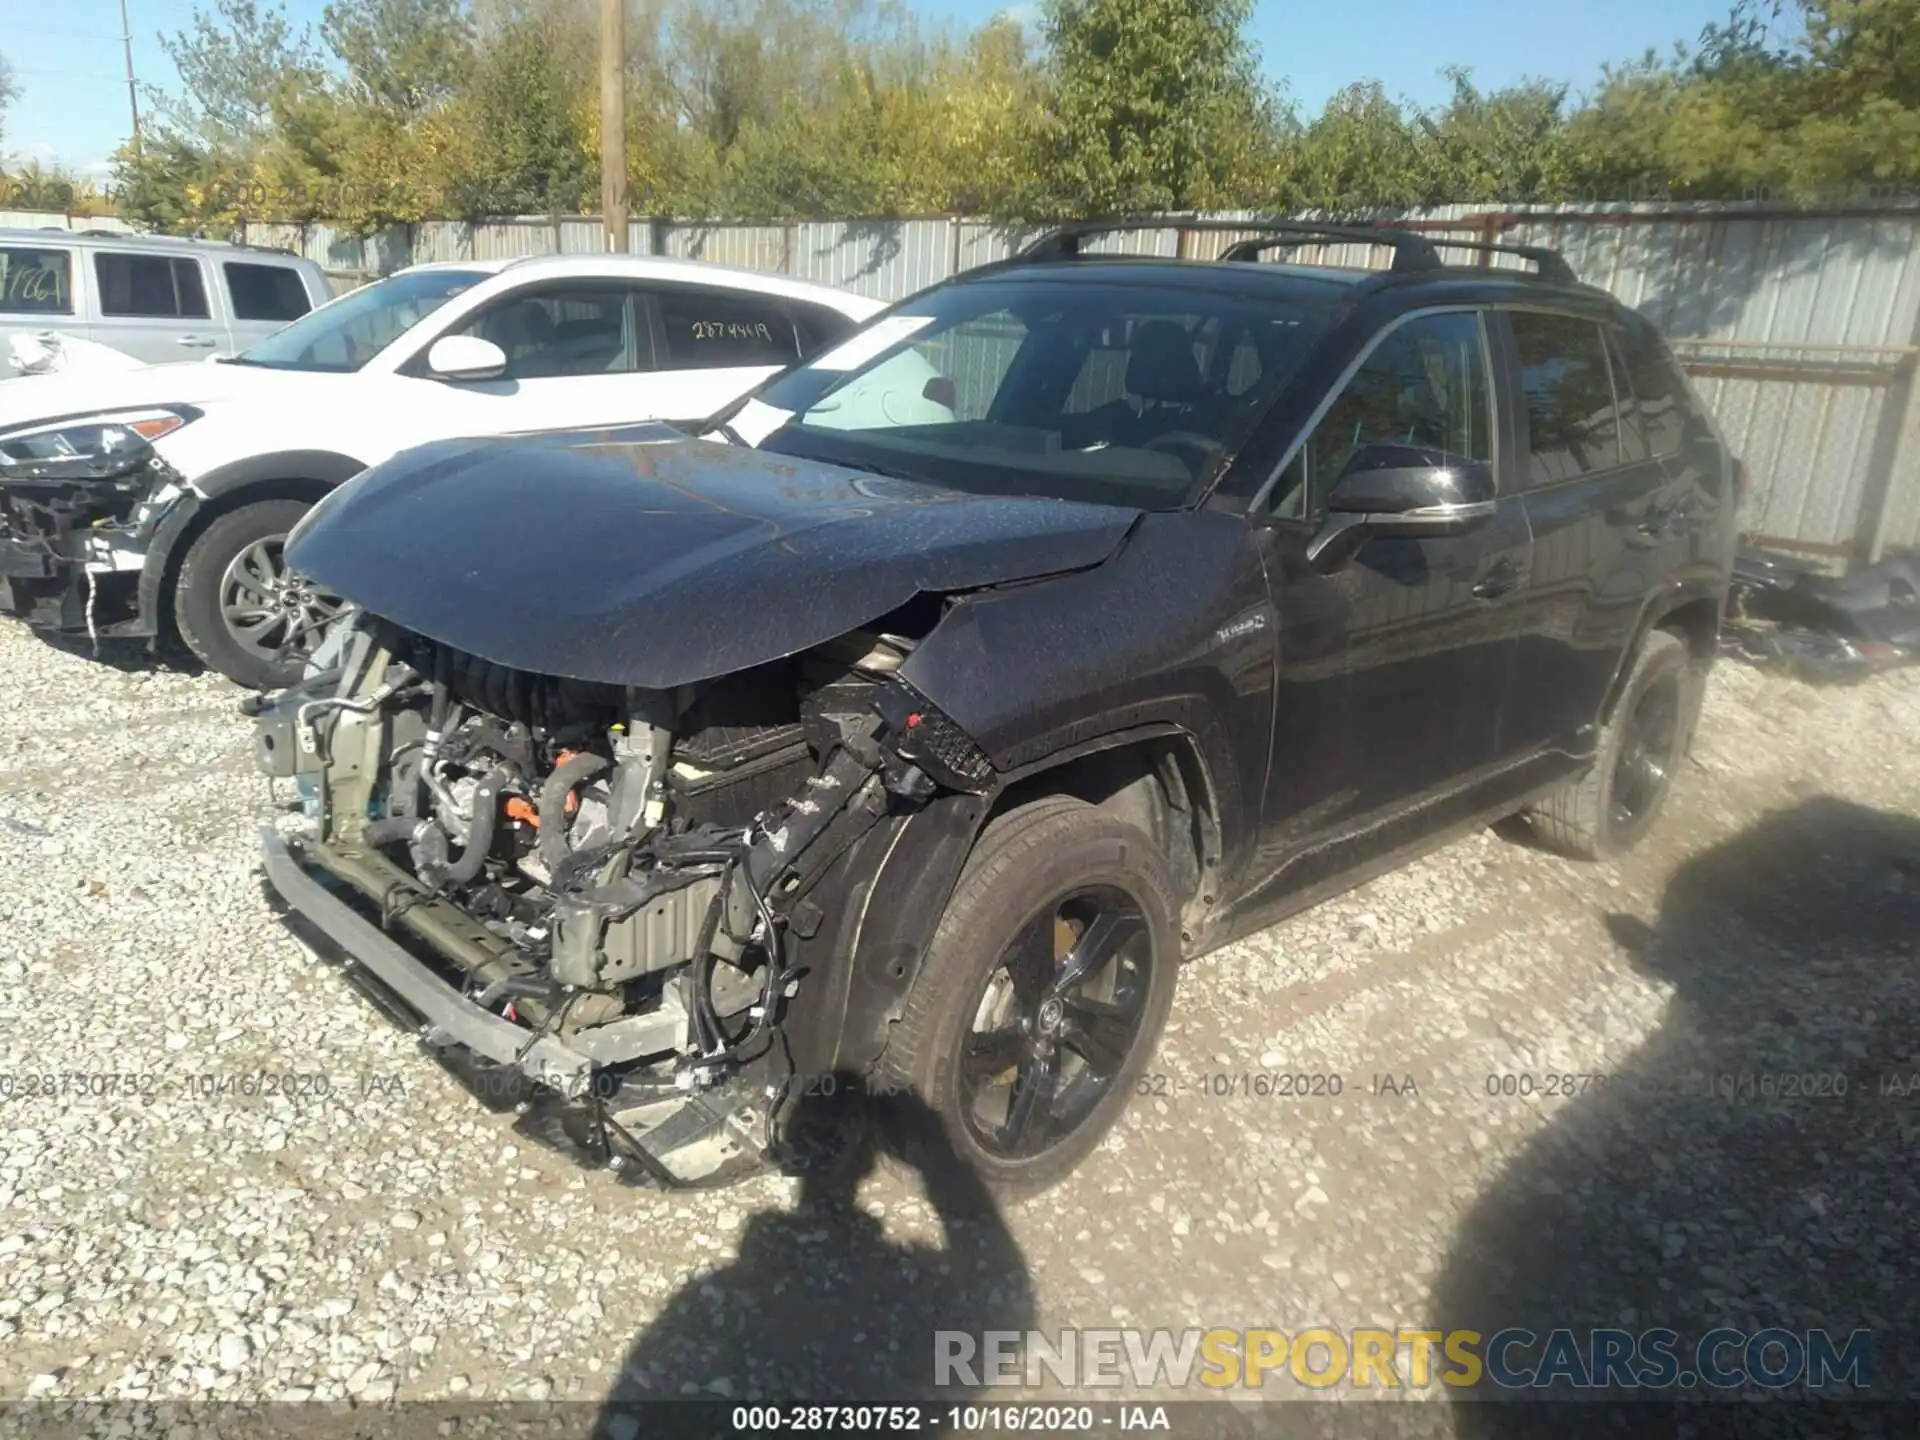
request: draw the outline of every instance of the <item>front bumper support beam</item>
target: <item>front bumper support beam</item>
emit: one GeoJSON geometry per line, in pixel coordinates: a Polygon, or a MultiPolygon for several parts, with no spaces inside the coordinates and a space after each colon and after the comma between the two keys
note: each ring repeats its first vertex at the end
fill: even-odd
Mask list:
{"type": "Polygon", "coordinates": [[[465,998],[350,905],[326,889],[293,854],[285,840],[271,827],[261,828],[266,878],[287,904],[322,931],[425,1021],[425,1039],[453,1042],[490,1061],[517,1069],[533,1080],[571,1098],[589,1093],[595,1062],[552,1036],[530,1037],[527,1030],[465,998]]]}

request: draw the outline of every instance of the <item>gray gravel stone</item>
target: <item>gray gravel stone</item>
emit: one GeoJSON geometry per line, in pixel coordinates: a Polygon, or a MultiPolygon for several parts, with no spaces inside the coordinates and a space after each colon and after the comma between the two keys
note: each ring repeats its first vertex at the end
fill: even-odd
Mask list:
{"type": "MultiPolygon", "coordinates": [[[[387,1400],[605,1395],[617,1388],[641,1337],[653,1393],[781,1396],[716,1339],[786,1293],[805,1297],[814,1376],[871,1363],[922,1383],[931,1342],[908,1297],[933,1285],[1002,1305],[1029,1289],[1041,1326],[1304,1326],[1445,1321],[1462,1272],[1455,1253],[1494,1219],[1525,1237],[1543,1206],[1579,1217],[1598,1268],[1641,1277],[1614,1290],[1567,1264],[1568,1291],[1620,1323],[1663,1323],[1709,1294],[1729,1313],[1806,1327],[1816,1299],[1838,1326],[1901,1318],[1920,1200],[1906,1156],[1920,1137],[1920,1101],[1855,1106],[1867,1131],[1807,1131],[1807,1107],[1487,1093],[1490,1075],[1620,1075],[1637,1063],[1799,1073],[1849,1066],[1863,1085],[1913,1031],[1915,956],[1820,910],[1822,865],[1844,880],[1856,846],[1775,881],[1783,897],[1826,916],[1833,941],[1729,912],[1717,933],[1679,913],[1688,866],[1831,797],[1892,818],[1920,816],[1920,671],[1834,691],[1720,666],[1698,744],[1667,814],[1644,848],[1614,863],[1578,866],[1485,832],[1188,967],[1155,1071],[1178,1083],[1131,1106],[1108,1143],[1064,1187],[1004,1214],[1029,1278],[990,1265],[963,1229],[950,1237],[911,1177],[874,1177],[861,1218],[793,1221],[796,1185],[768,1177],[720,1194],[660,1195],[581,1171],[480,1106],[277,921],[262,894],[253,827],[283,817],[252,770],[235,691],[213,677],[95,663],[0,622],[0,1071],[16,1081],[0,1161],[0,1397],[387,1400]],[[1769,1003],[1730,1038],[1688,980],[1733,953],[1767,973],[1769,1003]],[[913,1256],[911,1287],[852,1260],[883,1242],[913,1256]],[[1308,1077],[1299,1094],[1240,1090],[1253,1074],[1308,1077]],[[1794,1200],[1778,1203],[1749,1177],[1778,1175],[1794,1200]],[[1796,1148],[1809,1133],[1830,1147],[1824,1169],[1796,1148]],[[18,1088],[30,1076],[66,1077],[42,1095],[18,1088]]],[[[1913,902],[1920,848],[1875,858],[1870,890],[1890,907],[1913,902]]]]}

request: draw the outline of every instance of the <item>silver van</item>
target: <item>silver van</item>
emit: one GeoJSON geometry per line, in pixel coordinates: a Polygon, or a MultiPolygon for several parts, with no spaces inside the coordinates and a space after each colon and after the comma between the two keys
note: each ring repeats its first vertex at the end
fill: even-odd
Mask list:
{"type": "Polygon", "coordinates": [[[88,341],[148,364],[241,351],[328,300],[332,292],[321,266],[287,252],[211,241],[133,235],[94,230],[0,228],[0,380],[18,373],[8,355],[16,334],[88,341]]]}

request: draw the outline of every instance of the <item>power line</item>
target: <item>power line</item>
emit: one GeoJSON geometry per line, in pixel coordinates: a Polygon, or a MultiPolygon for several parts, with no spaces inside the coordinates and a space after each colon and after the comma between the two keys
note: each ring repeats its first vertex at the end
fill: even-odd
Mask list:
{"type": "Polygon", "coordinates": [[[118,43],[123,37],[119,34],[60,27],[21,25],[8,23],[5,28],[8,34],[30,34],[92,39],[118,43]]]}
{"type": "Polygon", "coordinates": [[[100,72],[77,71],[43,67],[15,66],[10,63],[9,67],[15,74],[41,75],[96,80],[120,81],[123,76],[100,72]]]}

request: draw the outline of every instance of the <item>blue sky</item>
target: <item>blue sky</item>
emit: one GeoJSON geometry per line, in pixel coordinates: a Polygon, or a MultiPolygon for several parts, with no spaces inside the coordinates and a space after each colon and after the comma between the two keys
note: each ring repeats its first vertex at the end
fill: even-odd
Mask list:
{"type": "MultiPolygon", "coordinates": [[[[1447,86],[1438,71],[1450,62],[1470,65],[1481,85],[1496,86],[1535,74],[1587,87],[1604,63],[1695,38],[1704,24],[1725,16],[1729,0],[1607,0],[1602,3],[1526,3],[1522,0],[1373,0],[1362,6],[1315,0],[1259,0],[1249,29],[1269,75],[1284,82],[1302,111],[1316,110],[1332,92],[1359,78],[1378,78],[1396,95],[1431,104],[1444,98],[1447,86]]],[[[37,158],[91,171],[128,134],[128,106],[122,70],[118,0],[0,0],[0,48],[15,70],[23,94],[9,113],[0,147],[14,161],[37,158]]],[[[194,0],[127,0],[134,39],[134,68],[143,81],[165,83],[173,78],[156,36],[185,26],[194,0]]],[[[925,17],[971,27],[1007,6],[1006,0],[909,0],[925,17]]],[[[324,0],[289,0],[293,15],[316,20],[324,0]]]]}

